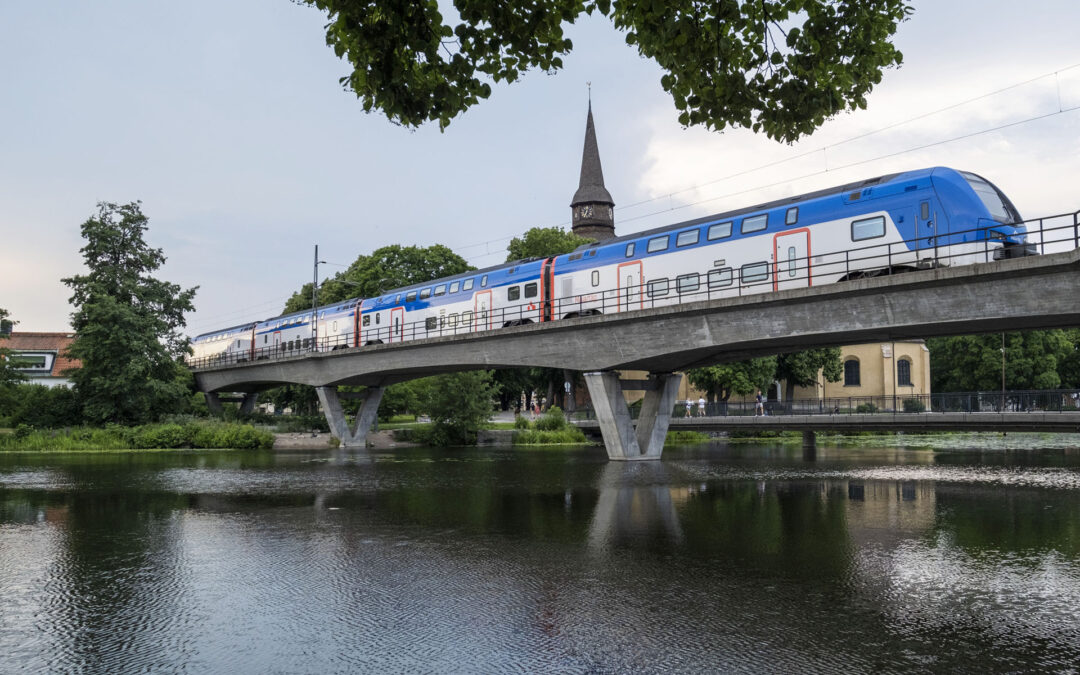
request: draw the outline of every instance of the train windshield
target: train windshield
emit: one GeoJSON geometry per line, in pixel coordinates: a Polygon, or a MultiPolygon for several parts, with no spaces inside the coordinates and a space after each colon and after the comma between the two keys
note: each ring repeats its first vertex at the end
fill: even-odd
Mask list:
{"type": "Polygon", "coordinates": [[[989,211],[993,219],[1002,223],[1013,223],[1020,222],[1021,218],[1007,198],[994,186],[977,175],[962,171],[963,176],[989,211]]]}

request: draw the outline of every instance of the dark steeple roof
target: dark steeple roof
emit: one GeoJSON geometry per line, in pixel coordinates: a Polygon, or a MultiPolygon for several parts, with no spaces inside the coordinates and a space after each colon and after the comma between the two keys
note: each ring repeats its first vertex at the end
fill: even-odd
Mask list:
{"type": "Polygon", "coordinates": [[[614,205],[613,199],[604,186],[601,163],[596,138],[590,100],[589,104],[579,186],[573,197],[571,207],[585,203],[602,203],[610,205],[614,205]]]}

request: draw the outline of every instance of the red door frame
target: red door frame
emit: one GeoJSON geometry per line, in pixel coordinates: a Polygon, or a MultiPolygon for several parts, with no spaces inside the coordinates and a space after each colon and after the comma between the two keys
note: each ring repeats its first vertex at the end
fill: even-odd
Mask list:
{"type": "Polygon", "coordinates": [[[400,322],[397,326],[397,339],[402,342],[404,341],[403,335],[404,327],[404,308],[399,306],[391,308],[390,313],[390,322],[388,342],[393,342],[395,329],[394,319],[396,314],[400,315],[400,322]]]}
{"type": "Polygon", "coordinates": [[[778,273],[780,258],[780,253],[777,246],[779,240],[783,237],[805,232],[806,240],[806,276],[807,286],[812,286],[811,261],[811,240],[810,229],[806,227],[778,233],[774,235],[773,252],[774,257],[773,274],[773,283],[774,291],[777,291],[779,284],[778,273]]]}
{"type": "Polygon", "coordinates": [[[553,270],[555,261],[555,257],[551,257],[544,261],[542,265],[540,284],[540,293],[541,303],[540,322],[549,322],[553,320],[553,312],[554,278],[553,270]]]}
{"type": "MultiPolygon", "coordinates": [[[[643,268],[642,261],[625,262],[617,265],[618,310],[619,312],[623,311],[623,287],[622,283],[623,269],[629,267],[637,267],[637,286],[639,297],[639,305],[638,309],[644,309],[643,268]]],[[[629,309],[629,301],[627,305],[629,309]]]]}

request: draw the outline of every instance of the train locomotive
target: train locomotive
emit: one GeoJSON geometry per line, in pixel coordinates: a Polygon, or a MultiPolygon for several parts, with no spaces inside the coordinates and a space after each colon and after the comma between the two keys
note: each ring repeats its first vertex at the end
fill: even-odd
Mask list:
{"type": "Polygon", "coordinates": [[[521,260],[385,292],[374,298],[359,298],[202,334],[192,339],[192,365],[264,359],[489,330],[604,313],[623,312],[686,302],[782,290],[939,266],[958,265],[1036,254],[1018,210],[996,186],[976,174],[940,167],[888,175],[588,244],[570,253],[541,259],[521,260]]]}

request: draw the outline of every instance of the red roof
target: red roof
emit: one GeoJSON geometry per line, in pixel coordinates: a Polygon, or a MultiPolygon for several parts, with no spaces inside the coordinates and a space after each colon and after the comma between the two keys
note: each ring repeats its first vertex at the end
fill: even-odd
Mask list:
{"type": "Polygon", "coordinates": [[[54,361],[50,376],[59,377],[63,371],[73,368],[81,368],[81,361],[66,357],[68,347],[72,344],[76,334],[63,332],[56,333],[44,332],[12,332],[8,339],[0,339],[0,347],[17,352],[51,351],[57,352],[57,357],[54,361]]]}

